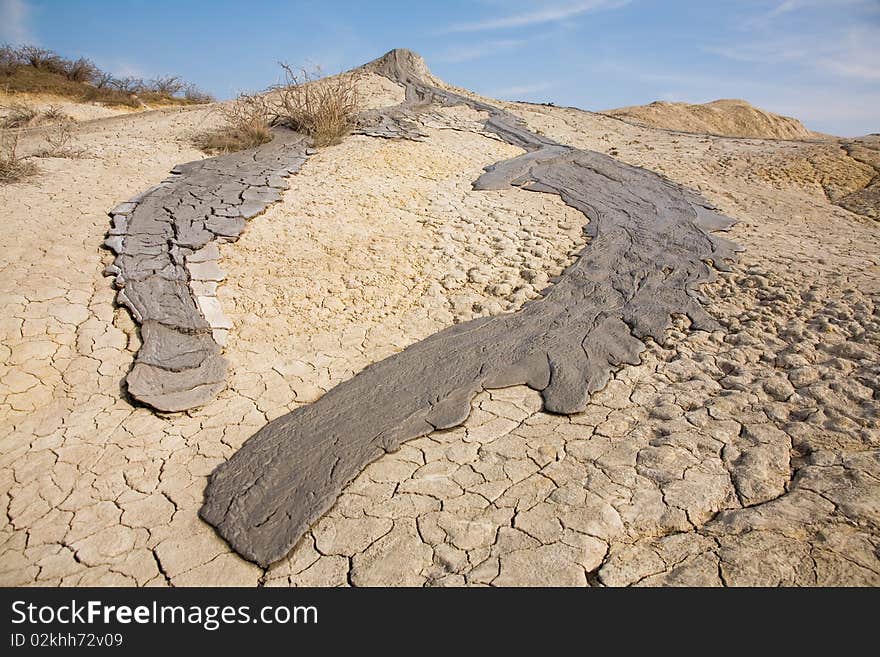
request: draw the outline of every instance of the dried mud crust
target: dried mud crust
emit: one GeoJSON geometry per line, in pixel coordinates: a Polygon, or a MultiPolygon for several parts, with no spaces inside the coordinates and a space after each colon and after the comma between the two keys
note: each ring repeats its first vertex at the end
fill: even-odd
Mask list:
{"type": "Polygon", "coordinates": [[[217,284],[225,277],[218,265],[218,242],[237,241],[248,220],[262,213],[268,205],[278,200],[287,184],[285,178],[299,169],[306,156],[306,137],[290,131],[276,128],[273,140],[265,146],[174,167],[172,177],[111,210],[112,226],[104,243],[117,254],[116,260],[104,272],[115,277],[118,303],[128,308],[140,326],[142,344],[132,370],[126,378],[127,392],[137,401],[166,412],[182,411],[201,406],[215,397],[226,386],[227,364],[220,352],[230,325],[216,297],[217,284]]]}
{"type": "MultiPolygon", "coordinates": [[[[217,294],[234,325],[224,352],[230,366],[229,385],[214,401],[187,413],[160,416],[123,398],[119,388],[139,347],[138,330],[100,273],[113,257],[97,248],[106,232],[106,209],[163,179],[174,164],[199,157],[187,140],[212,119],[204,109],[155,112],[87,125],[81,138],[95,159],[42,161],[36,181],[1,188],[3,250],[0,258],[0,494],[0,581],[5,585],[329,585],[692,584],[879,585],[877,320],[880,241],[876,225],[830,203],[821,186],[805,178],[769,179],[757,169],[797,154],[781,143],[680,136],[569,110],[510,105],[531,127],[558,141],[618,156],[701,192],[737,222],[731,237],[748,248],[738,265],[702,289],[723,331],[690,333],[681,319],[662,345],[649,344],[641,365],[627,367],[579,413],[566,418],[538,411],[539,394],[522,387],[480,393],[464,426],[415,439],[365,469],[287,557],[265,570],[238,557],[197,514],[208,474],[266,422],[307,403],[367,366],[458,321],[518,308],[557,275],[583,245],[580,214],[552,195],[516,190],[472,192],[483,166],[517,155],[517,148],[469,131],[419,125],[428,137],[421,142],[353,138],[310,157],[279,202],[250,224],[237,243],[219,245],[227,277],[217,294]],[[738,464],[729,442],[759,465],[738,464]],[[758,460],[751,435],[767,444],[766,456],[758,460]],[[739,482],[724,485],[723,468],[739,482]],[[739,488],[752,506],[740,509],[739,488]]],[[[377,107],[400,103],[400,88],[368,77],[377,107]]],[[[444,122],[482,124],[482,118],[461,108],[442,108],[444,122]]]]}
{"type": "Polygon", "coordinates": [[[474,184],[476,190],[501,190],[513,185],[530,191],[553,192],[590,220],[585,229],[592,242],[541,299],[529,302],[515,313],[458,324],[365,369],[312,404],[268,424],[211,475],[201,514],[244,557],[266,567],[286,555],[313,522],[333,504],[345,485],[380,455],[398,450],[405,441],[461,424],[471,413],[471,401],[478,391],[524,384],[541,392],[545,410],[568,414],[583,410],[591,394],[605,387],[612,371],[625,363],[638,365],[645,339],[661,340],[673,313],[686,314],[698,329],[716,325],[699,305],[697,286],[711,278],[707,260],[722,268],[733,255],[732,245],[709,232],[728,229],[734,221],[716,212],[695,193],[650,172],[590,151],[576,151],[527,130],[515,115],[426,84],[417,73],[412,54],[396,50],[369,66],[405,87],[407,102],[386,114],[411,137],[423,136],[413,128],[419,106],[463,104],[487,113],[484,129],[527,153],[490,166],[474,184]]]}

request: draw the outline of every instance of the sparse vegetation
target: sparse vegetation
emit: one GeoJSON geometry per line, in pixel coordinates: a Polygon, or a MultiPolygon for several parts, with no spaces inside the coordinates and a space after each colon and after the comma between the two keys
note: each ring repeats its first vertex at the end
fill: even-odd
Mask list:
{"type": "Polygon", "coordinates": [[[183,97],[192,104],[206,104],[214,101],[214,97],[198,88],[195,84],[187,83],[183,90],[183,97]]]}
{"type": "Polygon", "coordinates": [[[4,184],[16,182],[36,173],[37,167],[26,157],[19,154],[18,149],[20,131],[9,131],[0,134],[0,184],[4,184]]]}
{"type": "Polygon", "coordinates": [[[85,58],[69,60],[48,49],[27,45],[16,47],[6,44],[0,46],[0,86],[10,93],[24,92],[52,94],[85,102],[97,101],[109,105],[122,105],[137,107],[147,104],[191,104],[211,102],[214,98],[176,76],[166,76],[147,81],[134,77],[117,78],[101,70],[91,61],[85,58]]]}
{"type": "Polygon", "coordinates": [[[303,68],[295,69],[282,61],[281,66],[285,75],[285,83],[273,89],[272,114],[272,124],[284,125],[311,137],[315,146],[325,146],[339,143],[351,130],[353,117],[359,107],[357,84],[359,73],[349,72],[326,78],[320,78],[320,71],[303,68]]]}
{"type": "Polygon", "coordinates": [[[17,53],[15,49],[8,45],[2,45],[0,48],[0,76],[11,76],[20,64],[20,61],[17,53]]]}
{"type": "Polygon", "coordinates": [[[13,129],[27,127],[35,124],[40,114],[36,108],[26,103],[13,103],[10,105],[3,107],[5,114],[0,121],[0,126],[4,129],[13,129]]]}
{"type": "Polygon", "coordinates": [[[84,58],[80,58],[76,60],[64,63],[63,74],[69,81],[85,83],[92,82],[101,73],[97,66],[89,60],[84,58]]]}
{"type": "Polygon", "coordinates": [[[73,120],[63,112],[60,107],[51,104],[47,109],[43,110],[42,115],[45,122],[52,122],[63,121],[70,122],[73,120]]]}
{"type": "Polygon", "coordinates": [[[23,63],[39,70],[44,70],[56,73],[63,73],[65,69],[64,60],[56,53],[50,50],[30,45],[24,45],[17,49],[19,60],[23,63]]]}
{"type": "Polygon", "coordinates": [[[186,83],[177,76],[166,76],[152,80],[149,85],[150,89],[156,93],[172,96],[178,95],[186,87],[186,83]]]}
{"type": "Polygon", "coordinates": [[[358,73],[350,72],[327,78],[320,78],[320,71],[302,68],[296,69],[281,62],[286,82],[270,88],[262,94],[240,94],[235,102],[221,109],[225,119],[223,127],[198,136],[195,141],[197,147],[210,154],[227,153],[254,147],[272,140],[271,127],[277,125],[285,126],[311,137],[313,145],[320,147],[339,143],[352,129],[354,114],[360,109],[357,89],[358,73]]]}
{"type": "Polygon", "coordinates": [[[0,106],[0,109],[4,110],[4,114],[0,120],[0,128],[7,129],[16,129],[32,127],[48,123],[53,123],[63,121],[70,121],[70,117],[64,114],[58,106],[50,106],[46,109],[41,111],[36,107],[27,103],[16,102],[6,106],[0,106]]]}
{"type": "Polygon", "coordinates": [[[38,157],[77,158],[83,157],[85,153],[82,149],[75,146],[75,122],[67,116],[46,133],[44,139],[46,147],[34,155],[38,157]]]}
{"type": "Polygon", "coordinates": [[[269,142],[272,138],[270,126],[271,114],[266,97],[258,94],[246,94],[242,93],[233,103],[220,108],[224,121],[224,126],[196,137],[195,145],[206,153],[219,154],[239,151],[269,142]]]}

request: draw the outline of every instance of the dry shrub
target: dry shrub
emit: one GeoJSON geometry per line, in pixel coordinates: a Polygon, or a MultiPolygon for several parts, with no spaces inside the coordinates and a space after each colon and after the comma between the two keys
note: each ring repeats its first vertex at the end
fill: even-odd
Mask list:
{"type": "Polygon", "coordinates": [[[187,83],[183,89],[183,97],[185,100],[194,104],[204,104],[214,102],[214,97],[210,94],[201,90],[194,83],[187,83]]]}
{"type": "Polygon", "coordinates": [[[0,75],[9,76],[13,74],[21,64],[20,58],[17,50],[8,44],[0,45],[0,75]]]}
{"type": "Polygon", "coordinates": [[[14,129],[28,127],[38,124],[40,116],[39,110],[33,106],[23,103],[16,102],[2,108],[6,110],[5,116],[0,121],[0,126],[4,129],[14,129]]]}
{"type": "Polygon", "coordinates": [[[16,182],[36,173],[37,167],[28,159],[18,153],[19,131],[4,133],[0,133],[0,183],[4,184],[16,182]]]}
{"type": "Polygon", "coordinates": [[[18,57],[24,63],[38,69],[60,74],[64,74],[66,68],[64,60],[54,51],[30,45],[23,45],[18,50],[18,57]]]}
{"type": "Polygon", "coordinates": [[[186,83],[177,76],[165,76],[151,80],[146,86],[146,90],[155,93],[171,97],[176,95],[185,88],[186,83]]]}
{"type": "Polygon", "coordinates": [[[306,69],[295,69],[282,62],[286,83],[271,87],[268,94],[240,94],[235,102],[222,108],[225,124],[222,128],[198,136],[195,141],[197,147],[209,154],[227,153],[254,147],[272,140],[271,125],[282,125],[311,137],[314,146],[325,146],[339,143],[352,129],[354,117],[359,107],[357,84],[359,76],[358,72],[350,72],[327,78],[319,78],[319,72],[306,69]]]}
{"type": "Polygon", "coordinates": [[[72,120],[63,113],[59,107],[53,105],[42,111],[31,105],[24,103],[17,102],[3,107],[7,113],[0,121],[0,128],[7,129],[17,129],[37,126],[46,123],[72,120]]]}
{"type": "Polygon", "coordinates": [[[75,145],[75,121],[66,117],[58,123],[45,135],[44,140],[46,145],[44,149],[36,153],[35,157],[80,158],[85,155],[85,151],[75,145]]]}
{"type": "Polygon", "coordinates": [[[117,90],[129,94],[138,93],[144,91],[146,87],[145,81],[141,78],[130,76],[114,79],[111,84],[117,90]]]}
{"type": "Polygon", "coordinates": [[[59,121],[66,122],[70,122],[73,120],[63,112],[60,107],[51,104],[47,109],[42,112],[42,119],[48,122],[55,122],[59,121]]]}
{"type": "Polygon", "coordinates": [[[110,73],[99,71],[95,77],[93,81],[94,87],[98,89],[104,89],[111,88],[116,78],[110,73]]]}
{"type": "Polygon", "coordinates": [[[80,59],[64,62],[64,70],[63,75],[70,81],[83,83],[92,82],[98,77],[101,72],[93,62],[85,58],[78,58],[80,59]]]}
{"type": "Polygon", "coordinates": [[[219,108],[224,120],[225,126],[195,137],[195,145],[203,151],[210,154],[228,153],[258,146],[272,140],[270,125],[270,111],[266,98],[262,95],[241,93],[233,103],[219,108]]]}
{"type": "Polygon", "coordinates": [[[295,69],[282,61],[281,65],[286,78],[285,83],[273,88],[272,107],[273,124],[284,125],[311,137],[315,146],[325,146],[339,143],[351,130],[354,116],[359,108],[357,84],[359,76],[358,72],[349,72],[326,78],[320,79],[320,71],[303,68],[295,69]]]}

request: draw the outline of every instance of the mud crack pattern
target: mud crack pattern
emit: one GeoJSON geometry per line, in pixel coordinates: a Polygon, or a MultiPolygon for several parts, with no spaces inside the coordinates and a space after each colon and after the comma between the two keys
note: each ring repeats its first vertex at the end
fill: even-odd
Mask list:
{"type": "Polygon", "coordinates": [[[706,260],[721,268],[733,255],[732,245],[708,231],[729,228],[734,221],[716,212],[698,195],[657,175],[595,152],[575,150],[530,132],[514,115],[429,85],[418,78],[412,53],[393,51],[370,66],[406,88],[406,102],[393,113],[399,115],[430,103],[467,105],[490,114],[484,128],[528,152],[490,167],[473,185],[477,190],[503,189],[512,184],[527,190],[555,193],[589,219],[586,229],[592,241],[542,299],[529,302],[519,312],[458,324],[371,366],[311,404],[267,425],[211,476],[200,515],[215,527],[241,556],[265,566],[283,557],[366,465],[414,438],[460,425],[470,415],[472,398],[481,390],[525,384],[541,392],[545,410],[566,414],[584,410],[590,395],[604,387],[614,369],[626,363],[639,364],[646,337],[660,342],[674,313],[687,314],[696,328],[712,328],[714,323],[699,306],[697,286],[712,277],[706,260]]]}

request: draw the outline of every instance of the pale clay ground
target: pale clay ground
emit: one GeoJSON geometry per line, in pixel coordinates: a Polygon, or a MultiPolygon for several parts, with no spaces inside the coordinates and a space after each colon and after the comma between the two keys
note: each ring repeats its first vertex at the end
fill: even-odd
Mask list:
{"type": "MultiPolygon", "coordinates": [[[[0,468],[5,509],[0,550],[0,585],[375,585],[880,584],[880,475],[877,404],[880,351],[878,226],[829,203],[820,178],[836,167],[855,182],[865,173],[828,145],[678,135],[573,110],[506,104],[532,126],[563,142],[607,152],[696,188],[739,222],[731,236],[748,249],[732,272],[705,288],[710,310],[725,328],[712,334],[689,331],[681,320],[664,345],[650,344],[640,366],[622,369],[582,414],[566,417],[541,413],[538,394],[521,387],[480,394],[465,426],[412,441],[366,468],[288,557],[265,571],[237,557],[197,515],[207,474],[266,421],[313,399],[367,365],[453,322],[515,308],[549,283],[583,244],[583,217],[553,196],[524,191],[472,192],[469,186],[485,165],[516,154],[517,148],[465,130],[479,127],[479,114],[453,107],[426,119],[425,142],[397,142],[354,136],[313,156],[291,180],[283,201],[251,221],[240,241],[221,250],[227,278],[218,294],[234,325],[226,349],[232,370],[228,388],[215,402],[191,413],[162,416],[130,405],[119,390],[137,347],[136,329],[100,271],[113,257],[99,248],[109,223],[105,211],[164,178],[172,165],[202,156],[186,140],[218,119],[205,109],[159,111],[81,125],[78,138],[89,159],[40,159],[41,173],[34,181],[0,188],[3,255],[0,264],[0,468]]],[[[400,100],[400,90],[383,80],[369,78],[376,106],[400,100]]]]}

